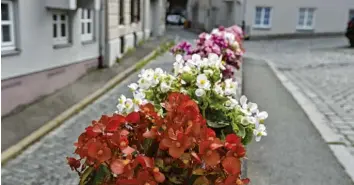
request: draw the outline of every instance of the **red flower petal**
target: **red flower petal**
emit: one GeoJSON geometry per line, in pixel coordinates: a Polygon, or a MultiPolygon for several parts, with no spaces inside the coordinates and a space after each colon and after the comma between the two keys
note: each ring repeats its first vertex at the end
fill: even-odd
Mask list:
{"type": "Polygon", "coordinates": [[[128,155],[129,155],[135,151],[135,149],[129,146],[126,147],[126,148],[121,151],[125,154],[128,155]]]}
{"type": "Polygon", "coordinates": [[[241,163],[239,159],[234,157],[227,157],[222,161],[222,165],[227,173],[232,175],[236,175],[240,174],[241,170],[241,163]]]}
{"type": "Polygon", "coordinates": [[[220,163],[220,154],[216,151],[211,151],[211,154],[209,155],[205,154],[204,156],[203,154],[203,159],[207,165],[212,166],[214,166],[220,163]]]}
{"type": "Polygon", "coordinates": [[[175,147],[173,146],[169,148],[169,153],[173,158],[177,158],[181,157],[182,153],[183,154],[185,150],[185,148],[181,147],[175,147]]]}
{"type": "Polygon", "coordinates": [[[135,158],[137,159],[134,159],[145,168],[152,168],[154,164],[153,160],[150,158],[145,156],[141,156],[141,155],[135,158]]]}
{"type": "Polygon", "coordinates": [[[124,168],[126,164],[124,163],[129,163],[128,161],[116,160],[115,160],[110,164],[110,168],[113,173],[119,175],[123,173],[124,173],[124,168]]]}
{"type": "Polygon", "coordinates": [[[140,120],[140,116],[139,112],[134,112],[130,113],[126,118],[126,121],[130,123],[138,123],[140,120]]]}

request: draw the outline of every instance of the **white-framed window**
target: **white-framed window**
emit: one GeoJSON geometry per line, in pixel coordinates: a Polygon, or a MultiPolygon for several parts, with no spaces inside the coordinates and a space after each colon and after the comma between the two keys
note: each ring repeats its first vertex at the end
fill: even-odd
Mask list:
{"type": "Polygon", "coordinates": [[[270,28],[271,26],[271,12],[272,8],[270,7],[256,7],[255,18],[254,27],[265,28],[270,28]]]}
{"type": "Polygon", "coordinates": [[[314,15],[315,9],[313,8],[300,8],[299,11],[299,16],[297,25],[297,29],[310,29],[310,30],[314,28],[314,15]]]}
{"type": "Polygon", "coordinates": [[[1,44],[2,50],[14,50],[15,48],[15,31],[14,12],[13,3],[12,1],[2,0],[1,3],[1,28],[2,34],[1,32],[2,37],[1,40],[1,44]]]}
{"type": "Polygon", "coordinates": [[[93,20],[94,14],[93,16],[93,11],[89,9],[82,9],[81,16],[81,40],[84,41],[89,41],[93,40],[93,28],[94,28],[93,24],[93,20]]]}
{"type": "Polygon", "coordinates": [[[53,12],[52,19],[53,23],[52,28],[53,34],[52,32],[54,46],[55,45],[65,44],[69,43],[69,18],[68,13],[64,12],[53,12]]]}

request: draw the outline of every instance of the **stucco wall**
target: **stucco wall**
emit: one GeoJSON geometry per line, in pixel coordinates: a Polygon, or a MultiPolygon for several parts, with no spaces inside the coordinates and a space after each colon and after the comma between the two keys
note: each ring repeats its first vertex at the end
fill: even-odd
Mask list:
{"type": "Polygon", "coordinates": [[[251,35],[258,35],[281,34],[291,34],[305,32],[307,31],[300,31],[296,29],[298,18],[299,17],[298,12],[300,7],[311,8],[315,8],[314,26],[314,30],[312,32],[320,33],[335,32],[344,32],[347,25],[346,24],[348,20],[349,9],[354,9],[354,0],[295,0],[297,1],[290,0],[247,0],[246,20],[246,24],[250,26],[251,35]],[[271,29],[258,29],[252,28],[253,23],[254,25],[255,11],[255,6],[268,6],[272,7],[271,18],[271,29]]]}
{"type": "Polygon", "coordinates": [[[52,10],[48,10],[42,0],[33,0],[27,1],[23,0],[14,1],[17,10],[21,10],[14,13],[17,20],[16,35],[17,47],[20,51],[18,54],[9,56],[2,56],[2,74],[1,76],[2,80],[58,67],[78,62],[97,58],[99,54],[98,31],[98,11],[95,12],[94,38],[95,38],[94,42],[87,44],[81,43],[80,24],[79,15],[81,15],[81,10],[71,11],[69,17],[70,23],[69,34],[71,34],[71,45],[67,47],[55,49],[53,48],[52,29],[52,10]]]}

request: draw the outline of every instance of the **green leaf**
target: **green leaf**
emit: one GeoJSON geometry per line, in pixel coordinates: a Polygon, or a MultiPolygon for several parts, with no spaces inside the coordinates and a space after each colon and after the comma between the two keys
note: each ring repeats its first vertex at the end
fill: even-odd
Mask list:
{"type": "Polygon", "coordinates": [[[207,172],[203,169],[199,168],[194,170],[193,171],[193,175],[196,175],[201,176],[199,175],[203,175],[207,172]]]}
{"type": "Polygon", "coordinates": [[[225,127],[229,125],[229,123],[223,122],[222,121],[218,122],[213,121],[209,120],[207,120],[207,125],[212,128],[221,128],[225,127]]]}
{"type": "Polygon", "coordinates": [[[79,185],[86,185],[91,181],[93,168],[92,167],[88,167],[83,173],[80,178],[80,180],[79,185]]]}
{"type": "Polygon", "coordinates": [[[252,140],[253,138],[253,130],[250,128],[246,128],[246,134],[244,138],[242,139],[242,143],[245,145],[249,144],[252,140]]]}
{"type": "Polygon", "coordinates": [[[110,171],[106,165],[100,165],[100,166],[97,171],[96,171],[94,176],[93,183],[95,185],[99,185],[103,183],[106,178],[110,175],[110,171]]]}
{"type": "Polygon", "coordinates": [[[205,176],[201,176],[199,177],[194,181],[193,185],[210,185],[210,182],[205,176]]]}
{"type": "Polygon", "coordinates": [[[244,127],[241,125],[240,124],[239,129],[237,132],[237,135],[241,137],[242,138],[244,138],[246,136],[246,132],[244,127]]]}

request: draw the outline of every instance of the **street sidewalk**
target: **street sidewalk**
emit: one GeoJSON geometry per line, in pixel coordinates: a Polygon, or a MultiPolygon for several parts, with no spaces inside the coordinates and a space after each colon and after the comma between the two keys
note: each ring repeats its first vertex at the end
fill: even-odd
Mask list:
{"type": "MultiPolygon", "coordinates": [[[[113,66],[114,67],[94,70],[85,75],[73,83],[35,102],[24,107],[23,109],[9,115],[2,117],[1,151],[3,152],[31,134],[62,113],[103,87],[107,82],[118,75],[123,74],[124,71],[134,66],[146,56],[153,51],[163,43],[172,38],[162,37],[160,38],[154,38],[149,40],[141,46],[137,47],[134,51],[128,53],[117,63],[113,66]]],[[[129,73],[124,76],[130,75],[129,73]]]]}
{"type": "Polygon", "coordinates": [[[243,64],[244,76],[244,92],[250,101],[257,102],[260,108],[268,112],[269,116],[265,123],[267,125],[268,135],[259,142],[252,142],[248,148],[248,176],[251,180],[251,184],[258,185],[303,185],[307,184],[314,185],[352,185],[351,180],[333,154],[328,146],[302,109],[281,83],[264,60],[258,60],[247,58],[243,64]]]}

